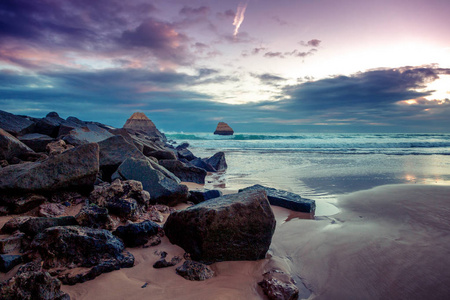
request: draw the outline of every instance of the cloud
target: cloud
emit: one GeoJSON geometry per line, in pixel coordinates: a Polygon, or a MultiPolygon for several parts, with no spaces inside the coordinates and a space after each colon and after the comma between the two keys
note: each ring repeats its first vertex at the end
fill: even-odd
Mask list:
{"type": "Polygon", "coordinates": [[[180,10],[179,14],[182,15],[192,17],[201,16],[205,16],[209,14],[210,14],[211,10],[210,8],[206,6],[202,6],[197,8],[189,7],[190,6],[185,6],[180,10]]]}
{"type": "Polygon", "coordinates": [[[238,32],[239,34],[239,29],[244,20],[246,8],[247,8],[248,2],[244,3],[240,2],[238,5],[237,9],[233,22],[233,26],[235,26],[235,30],[234,31],[233,36],[237,36],[238,32]]]}
{"type": "Polygon", "coordinates": [[[251,74],[253,77],[258,78],[262,82],[268,84],[275,84],[281,81],[285,81],[286,79],[280,76],[273,74],[268,73],[264,73],[262,74],[251,74]]]}
{"type": "Polygon", "coordinates": [[[299,43],[303,46],[310,47],[317,47],[315,48],[319,47],[322,41],[317,39],[313,39],[306,42],[302,41],[299,43]]]}

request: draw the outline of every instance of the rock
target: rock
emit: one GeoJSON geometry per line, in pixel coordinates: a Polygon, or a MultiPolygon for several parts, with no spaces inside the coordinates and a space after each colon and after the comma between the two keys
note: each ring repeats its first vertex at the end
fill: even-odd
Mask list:
{"type": "Polygon", "coordinates": [[[158,130],[154,124],[144,113],[140,112],[136,112],[132,114],[132,115],[126,122],[123,127],[123,128],[130,129],[137,131],[141,131],[148,135],[158,137],[163,137],[163,136],[159,130],[158,130]]]}
{"type": "Polygon", "coordinates": [[[0,110],[0,128],[10,133],[15,136],[22,135],[28,133],[32,131],[35,125],[35,123],[24,117],[19,116],[0,110]]]}
{"type": "Polygon", "coordinates": [[[46,152],[50,153],[48,154],[50,155],[54,155],[62,153],[66,151],[74,148],[74,146],[72,145],[66,144],[65,141],[61,140],[56,140],[58,141],[50,142],[46,147],[46,152]]]}
{"type": "Polygon", "coordinates": [[[15,266],[21,263],[22,261],[22,256],[20,255],[6,255],[2,254],[4,255],[0,255],[0,272],[1,272],[5,273],[9,271],[15,266]]]}
{"type": "Polygon", "coordinates": [[[65,283],[72,284],[92,279],[102,273],[112,271],[124,267],[132,267],[134,264],[134,257],[129,253],[124,250],[124,244],[116,237],[106,230],[75,226],[69,226],[65,227],[57,226],[45,230],[36,236],[31,244],[31,250],[39,254],[43,260],[43,268],[66,268],[70,269],[78,267],[92,268],[89,270],[78,274],[64,273],[57,276],[65,283]]]}
{"type": "Polygon", "coordinates": [[[65,120],[61,118],[60,117],[56,112],[49,112],[45,118],[39,119],[36,123],[34,131],[37,133],[52,137],[52,138],[56,138],[58,135],[59,130],[60,126],[65,120]]]}
{"type": "Polygon", "coordinates": [[[151,157],[148,157],[147,159],[152,168],[161,172],[162,173],[167,177],[178,183],[182,182],[181,181],[177,176],[168,170],[164,167],[159,164],[157,160],[156,162],[152,160],[151,161],[151,157]]]}
{"type": "Polygon", "coordinates": [[[230,126],[227,123],[223,122],[219,122],[214,133],[214,134],[219,135],[233,135],[234,133],[234,132],[230,126]]]}
{"type": "Polygon", "coordinates": [[[190,191],[190,195],[188,200],[193,203],[196,204],[215,198],[220,197],[222,196],[222,192],[218,190],[206,190],[204,191],[190,191]]]}
{"type": "Polygon", "coordinates": [[[195,260],[207,263],[234,260],[255,260],[264,258],[270,245],[275,228],[275,220],[274,215],[267,199],[266,193],[262,190],[257,190],[223,196],[209,200],[182,210],[171,213],[164,226],[164,230],[171,243],[181,246],[195,260]]]}
{"type": "Polygon", "coordinates": [[[39,206],[38,216],[43,217],[56,217],[61,215],[65,213],[66,208],[67,207],[62,204],[58,203],[46,203],[39,206]]]}
{"type": "Polygon", "coordinates": [[[181,180],[181,181],[198,183],[200,184],[204,184],[207,173],[205,170],[194,166],[189,166],[176,159],[171,159],[167,160],[160,160],[160,165],[166,168],[181,180]]]}
{"type": "Polygon", "coordinates": [[[17,216],[19,217],[15,217],[7,221],[4,225],[1,230],[2,233],[7,234],[11,234],[18,230],[19,230],[20,226],[31,218],[30,216],[17,216]]]}
{"type": "Polygon", "coordinates": [[[71,204],[75,205],[83,203],[85,203],[87,199],[88,198],[75,191],[58,191],[51,194],[50,198],[50,202],[57,203],[61,203],[66,206],[70,206],[71,204]]]}
{"type": "Polygon", "coordinates": [[[99,148],[97,143],[83,145],[58,155],[52,156],[43,161],[18,165],[14,165],[0,169],[0,192],[7,193],[15,192],[16,193],[28,193],[54,191],[60,189],[65,189],[76,188],[79,190],[88,189],[92,189],[94,183],[99,169],[99,148]]]}
{"type": "Polygon", "coordinates": [[[227,168],[227,164],[225,158],[225,153],[223,152],[218,152],[211,157],[205,160],[205,162],[211,165],[215,170],[220,171],[225,171],[227,168]]]}
{"type": "Polygon", "coordinates": [[[109,138],[98,143],[100,148],[99,157],[100,168],[102,172],[104,180],[109,180],[112,174],[116,171],[119,166],[126,158],[131,157],[138,159],[145,159],[144,154],[137,149],[134,145],[129,143],[125,140],[123,136],[119,135],[116,135],[109,138]]]}
{"type": "Polygon", "coordinates": [[[194,160],[189,161],[189,163],[196,167],[203,169],[208,172],[216,172],[217,170],[210,164],[205,161],[205,159],[198,158],[192,159],[194,160]]]}
{"type": "Polygon", "coordinates": [[[295,284],[294,280],[290,276],[279,270],[271,270],[263,275],[263,280],[257,284],[259,284],[263,290],[264,294],[266,294],[270,300],[294,300],[298,299],[299,291],[295,284]]]}
{"type": "Polygon", "coordinates": [[[144,190],[141,182],[133,180],[122,181],[116,179],[113,183],[96,186],[90,195],[90,201],[98,205],[99,206],[108,208],[111,213],[126,219],[135,220],[148,209],[150,198],[150,194],[144,190]]]}
{"type": "Polygon", "coordinates": [[[177,268],[176,269],[176,273],[186,279],[193,281],[202,281],[213,277],[214,276],[214,272],[211,268],[204,264],[190,260],[186,260],[183,264],[183,265],[177,268]]]}
{"type": "Polygon", "coordinates": [[[61,286],[61,282],[53,277],[47,272],[40,272],[26,272],[18,274],[7,281],[0,284],[0,298],[7,300],[70,300],[70,296],[60,290],[61,286]]]}
{"type": "Polygon", "coordinates": [[[90,143],[95,143],[104,140],[113,136],[114,135],[105,129],[98,126],[94,124],[86,124],[80,127],[76,127],[70,130],[68,134],[64,135],[62,139],[67,143],[72,145],[77,146],[90,143]]]}
{"type": "Polygon", "coordinates": [[[188,196],[188,189],[185,185],[181,185],[172,179],[167,177],[159,171],[153,168],[148,160],[140,160],[132,158],[128,158],[118,167],[118,174],[122,177],[128,180],[136,180],[142,182],[143,188],[150,193],[151,197],[150,202],[152,204],[158,203],[171,205],[175,205],[186,201],[188,196]]]}
{"type": "Polygon", "coordinates": [[[19,137],[19,140],[30,148],[34,151],[37,152],[46,152],[46,148],[48,144],[54,141],[55,141],[55,139],[47,135],[42,134],[38,133],[30,133],[32,134],[27,134],[19,137]]]}
{"type": "Polygon", "coordinates": [[[160,223],[164,221],[164,218],[162,214],[153,206],[151,206],[147,214],[148,214],[150,220],[155,222],[159,222],[160,223]]]}
{"type": "Polygon", "coordinates": [[[182,259],[180,257],[176,256],[175,256],[169,261],[166,260],[167,253],[166,252],[162,252],[164,253],[161,253],[161,258],[153,264],[153,268],[164,268],[174,266],[179,263],[182,259]]]}
{"type": "Polygon", "coordinates": [[[63,217],[55,218],[35,217],[31,218],[19,226],[20,231],[27,235],[32,237],[40,233],[46,229],[52,227],[59,226],[59,227],[63,226],[78,225],[76,219],[72,216],[65,216],[63,217]]]}
{"type": "Polygon", "coordinates": [[[4,238],[0,238],[0,253],[4,254],[8,253],[21,249],[22,245],[22,241],[24,237],[24,233],[20,233],[18,232],[10,236],[4,238]]]}
{"type": "Polygon", "coordinates": [[[21,158],[24,154],[31,152],[35,152],[33,150],[16,138],[4,130],[0,128],[0,160],[6,160],[10,162],[13,157],[21,158]]]}
{"type": "Polygon", "coordinates": [[[178,149],[178,146],[177,149],[177,154],[178,158],[183,159],[187,159],[185,160],[190,161],[196,158],[196,157],[190,150],[186,149],[178,149]]]}
{"type": "Polygon", "coordinates": [[[26,212],[35,208],[39,206],[47,200],[47,198],[41,195],[33,194],[28,194],[24,195],[13,195],[9,196],[7,195],[0,196],[0,203],[5,204],[8,208],[10,213],[16,214],[20,214],[26,212]]]}
{"type": "Polygon", "coordinates": [[[165,149],[166,150],[159,150],[147,152],[147,156],[151,156],[154,157],[158,160],[176,160],[177,158],[177,156],[173,151],[165,149]]]}
{"type": "Polygon", "coordinates": [[[80,211],[75,217],[76,220],[80,226],[93,228],[96,229],[101,229],[112,230],[114,224],[108,212],[108,209],[100,207],[94,204],[83,207],[80,211]]]}
{"type": "Polygon", "coordinates": [[[279,190],[272,188],[265,187],[261,185],[255,185],[239,190],[241,192],[252,190],[256,190],[261,189],[266,191],[269,201],[271,205],[283,207],[291,210],[296,211],[310,213],[314,212],[315,208],[315,201],[313,200],[303,198],[296,194],[287,191],[279,190]]]}
{"type": "Polygon", "coordinates": [[[190,146],[188,142],[183,142],[175,148],[177,149],[175,150],[181,150],[186,149],[190,146]]]}
{"type": "Polygon", "coordinates": [[[113,234],[121,239],[124,243],[126,247],[137,247],[146,244],[152,236],[159,234],[162,229],[159,225],[151,221],[147,220],[140,223],[134,223],[123,226],[119,226],[113,233],[113,234]]]}

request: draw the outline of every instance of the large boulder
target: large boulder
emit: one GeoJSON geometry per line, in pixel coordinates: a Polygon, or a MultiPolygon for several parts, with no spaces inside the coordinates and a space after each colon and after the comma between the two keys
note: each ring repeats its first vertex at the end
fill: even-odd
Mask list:
{"type": "Polygon", "coordinates": [[[36,271],[32,272],[19,272],[12,278],[4,282],[0,283],[0,299],[9,300],[70,300],[70,296],[60,290],[61,286],[61,281],[52,277],[48,272],[36,271]]]}
{"type": "Polygon", "coordinates": [[[50,143],[54,141],[55,141],[55,139],[47,135],[42,134],[38,133],[30,133],[19,137],[18,139],[23,143],[29,147],[36,152],[46,152],[46,146],[50,143]]]}
{"type": "Polygon", "coordinates": [[[205,190],[203,191],[190,191],[190,195],[188,200],[193,203],[196,204],[215,198],[220,197],[222,196],[222,192],[218,190],[205,190]]]}
{"type": "Polygon", "coordinates": [[[208,263],[233,260],[252,260],[263,259],[270,246],[276,222],[265,192],[261,190],[257,190],[223,196],[206,201],[183,210],[173,212],[168,218],[164,226],[164,230],[171,243],[181,246],[195,260],[208,263]]]}
{"type": "Polygon", "coordinates": [[[157,129],[155,125],[144,113],[140,112],[136,112],[132,114],[132,115],[126,122],[122,128],[129,129],[136,131],[140,131],[146,134],[147,135],[156,137],[161,138],[163,138],[163,136],[159,130],[157,129]]]}
{"type": "Polygon", "coordinates": [[[269,201],[271,205],[283,207],[295,211],[310,213],[313,213],[315,210],[315,201],[309,199],[303,198],[299,195],[286,191],[267,187],[260,185],[255,185],[239,190],[239,192],[254,190],[259,190],[261,189],[266,191],[269,201]]]}
{"type": "Polygon", "coordinates": [[[140,223],[134,223],[123,226],[120,226],[112,233],[121,239],[124,243],[126,247],[137,247],[143,245],[147,243],[151,237],[157,235],[162,229],[158,224],[149,220],[147,220],[140,223]]]}
{"type": "Polygon", "coordinates": [[[196,157],[189,149],[183,148],[179,148],[177,147],[176,149],[178,158],[181,159],[187,159],[185,160],[190,161],[196,158],[196,157]]]}
{"type": "Polygon", "coordinates": [[[22,135],[28,133],[32,131],[35,125],[35,123],[25,117],[19,116],[0,110],[0,128],[1,128],[15,136],[22,135]]]}
{"type": "Polygon", "coordinates": [[[43,161],[10,166],[0,169],[0,193],[26,193],[54,191],[56,190],[73,188],[82,189],[92,189],[94,183],[99,169],[99,146],[95,143],[83,145],[58,155],[52,156],[43,161]]]}
{"type": "Polygon", "coordinates": [[[218,152],[211,157],[206,159],[205,162],[211,165],[215,170],[220,171],[225,171],[227,168],[227,164],[225,158],[225,153],[223,152],[218,152]]]}
{"type": "Polygon", "coordinates": [[[174,159],[168,160],[159,160],[159,164],[167,169],[180,179],[181,181],[198,183],[199,184],[204,184],[207,173],[205,170],[194,166],[189,166],[178,160],[174,159]]]}
{"type": "Polygon", "coordinates": [[[219,135],[233,135],[234,133],[233,129],[226,123],[224,122],[219,122],[214,133],[214,134],[219,135]]]}
{"type": "Polygon", "coordinates": [[[129,253],[124,250],[124,244],[110,232],[106,230],[75,226],[69,226],[65,227],[54,227],[46,229],[35,237],[31,244],[31,250],[40,255],[43,261],[43,267],[47,269],[52,268],[65,269],[71,269],[79,267],[90,268],[88,272],[84,271],[76,275],[70,272],[60,273],[58,278],[68,284],[73,284],[93,279],[101,273],[108,272],[124,267],[132,267],[134,264],[134,257],[129,253]]]}
{"type": "Polygon", "coordinates": [[[174,180],[166,176],[158,170],[154,169],[148,159],[143,159],[127,158],[119,167],[117,171],[122,178],[129,180],[136,180],[142,182],[143,189],[149,192],[151,196],[150,203],[153,204],[158,203],[170,205],[175,205],[182,202],[186,202],[188,195],[188,188],[184,185],[180,184],[174,180]]]}
{"type": "Polygon", "coordinates": [[[39,119],[36,123],[34,131],[37,133],[49,136],[55,139],[58,135],[59,130],[60,126],[65,120],[59,116],[56,112],[51,112],[47,114],[45,118],[39,119]]]}
{"type": "Polygon", "coordinates": [[[110,180],[111,175],[116,171],[119,165],[129,157],[133,157],[139,159],[145,159],[144,154],[140,151],[132,144],[128,143],[122,135],[116,135],[109,138],[98,143],[100,148],[99,157],[100,169],[102,172],[102,176],[104,180],[110,180]]]}
{"type": "Polygon", "coordinates": [[[22,142],[4,130],[0,128],[0,160],[5,160],[9,161],[15,157],[19,158],[26,154],[30,152],[35,152],[22,142]]]}
{"type": "Polygon", "coordinates": [[[113,136],[109,131],[99,126],[94,124],[87,123],[82,126],[76,127],[70,130],[68,134],[65,135],[61,138],[67,143],[76,146],[90,143],[99,142],[113,136]]]}

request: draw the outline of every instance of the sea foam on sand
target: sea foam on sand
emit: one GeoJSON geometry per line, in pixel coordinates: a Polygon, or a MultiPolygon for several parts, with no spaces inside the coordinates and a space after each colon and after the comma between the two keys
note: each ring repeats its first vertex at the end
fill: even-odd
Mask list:
{"type": "Polygon", "coordinates": [[[216,273],[214,278],[200,282],[191,282],[175,274],[174,267],[163,269],[155,269],[151,266],[159,257],[154,254],[155,250],[163,250],[169,253],[168,258],[174,255],[181,255],[184,251],[164,238],[162,244],[155,247],[130,249],[136,259],[135,267],[103,274],[94,280],[72,286],[62,286],[63,291],[70,293],[71,299],[266,299],[257,284],[262,278],[262,273],[272,267],[277,267],[291,273],[297,281],[301,280],[311,290],[312,295],[298,282],[301,291],[301,298],[320,299],[446,299],[450,294],[450,186],[405,185],[389,185],[342,196],[337,203],[342,212],[336,215],[310,220],[292,218],[291,211],[281,208],[273,207],[278,221],[268,258],[259,261],[223,262],[211,265],[216,273]]]}

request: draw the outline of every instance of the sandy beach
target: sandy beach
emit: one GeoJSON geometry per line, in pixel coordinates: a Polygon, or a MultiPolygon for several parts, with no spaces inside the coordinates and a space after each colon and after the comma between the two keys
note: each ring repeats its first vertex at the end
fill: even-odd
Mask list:
{"type": "Polygon", "coordinates": [[[175,274],[174,267],[163,269],[155,269],[151,266],[159,257],[154,251],[167,251],[169,259],[175,255],[182,255],[184,251],[164,238],[162,244],[154,247],[129,249],[136,258],[135,267],[100,275],[94,280],[72,286],[63,286],[63,290],[71,295],[72,299],[266,299],[257,284],[265,270],[276,267],[291,273],[301,291],[299,299],[446,299],[450,294],[450,262],[448,258],[450,246],[450,187],[425,185],[388,185],[339,197],[338,205],[341,210],[339,214],[327,217],[318,217],[314,220],[300,219],[297,214],[283,208],[273,207],[277,220],[277,226],[267,258],[259,261],[223,262],[211,265],[217,274],[214,278],[201,282],[191,282],[175,274]]]}

